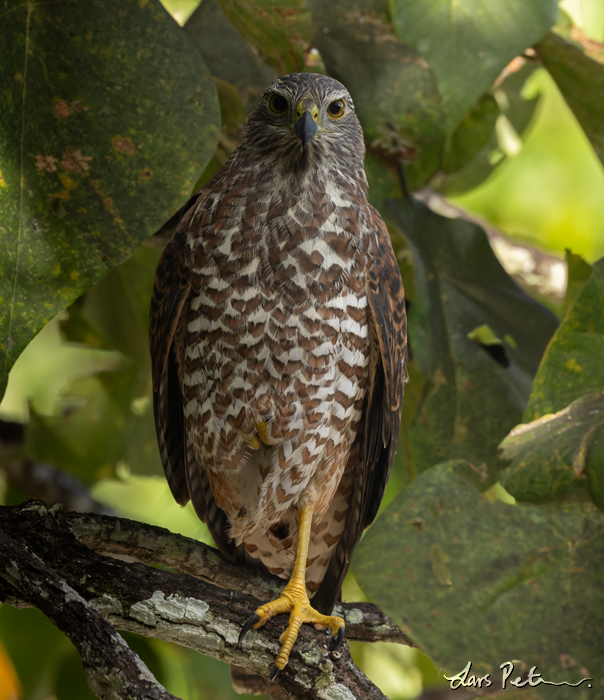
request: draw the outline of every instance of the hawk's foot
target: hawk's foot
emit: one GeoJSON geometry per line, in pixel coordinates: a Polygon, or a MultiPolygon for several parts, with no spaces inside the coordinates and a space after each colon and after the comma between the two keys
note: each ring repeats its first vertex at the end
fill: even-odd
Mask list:
{"type": "Polygon", "coordinates": [[[280,638],[281,648],[276,660],[271,679],[287,665],[290,653],[298,635],[299,629],[304,622],[314,624],[316,629],[322,629],[329,628],[332,634],[337,640],[336,645],[340,643],[344,636],[345,621],[337,616],[329,616],[321,614],[312,607],[304,585],[299,585],[297,581],[291,580],[282,592],[280,598],[260,606],[242,628],[239,640],[240,644],[249,629],[262,627],[267,621],[276,615],[289,612],[290,616],[288,626],[280,638]]]}

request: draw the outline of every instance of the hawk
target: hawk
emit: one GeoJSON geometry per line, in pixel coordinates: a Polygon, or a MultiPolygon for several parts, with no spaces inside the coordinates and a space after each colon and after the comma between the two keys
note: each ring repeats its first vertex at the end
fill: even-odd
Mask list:
{"type": "Polygon", "coordinates": [[[244,627],[240,639],[252,626],[258,628],[277,613],[290,612],[289,623],[270,678],[286,665],[302,622],[329,629],[341,641],[345,621],[330,614],[339,595],[355,544],[377,513],[390,472],[399,432],[406,358],[406,317],[402,282],[386,226],[367,198],[363,135],[350,94],[340,82],[322,75],[301,73],[282,76],[266,89],[257,108],[250,115],[240,143],[220,172],[191,200],[162,257],[156,273],[150,316],[155,421],[162,462],[174,499],[184,506],[190,499],[200,519],[206,523],[220,551],[230,559],[252,560],[288,582],[279,598],[258,608],[244,627]]]}

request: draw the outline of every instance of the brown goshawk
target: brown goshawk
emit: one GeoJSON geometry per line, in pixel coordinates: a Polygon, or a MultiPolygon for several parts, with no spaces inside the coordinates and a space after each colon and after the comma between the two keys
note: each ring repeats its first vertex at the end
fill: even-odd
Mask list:
{"type": "Polygon", "coordinates": [[[260,626],[277,613],[290,612],[290,619],[273,672],[284,667],[303,621],[328,628],[341,640],[345,621],[329,614],[338,598],[353,548],[376,515],[390,471],[399,431],[406,357],[406,320],[403,287],[385,223],[367,200],[363,136],[350,94],[339,82],[318,74],[293,74],[280,78],[268,87],[246,125],[241,142],[220,172],[192,199],[158,266],[152,302],[150,331],[156,427],[163,466],[175,500],[182,505],[190,499],[225,557],[252,560],[288,582],[279,599],[258,608],[241,632],[260,626]]]}

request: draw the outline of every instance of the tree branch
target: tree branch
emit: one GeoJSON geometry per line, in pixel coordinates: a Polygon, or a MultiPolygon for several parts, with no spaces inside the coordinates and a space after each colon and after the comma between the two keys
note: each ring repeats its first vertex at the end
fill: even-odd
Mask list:
{"type": "MultiPolygon", "coordinates": [[[[130,557],[150,565],[168,567],[180,573],[187,573],[218,586],[250,595],[264,603],[272,599],[283,589],[283,582],[260,569],[240,563],[236,564],[226,561],[216,549],[187,537],[173,533],[163,528],[149,525],[127,519],[78,513],[67,513],[60,517],[77,540],[96,552],[130,557]]],[[[344,618],[347,624],[346,635],[349,640],[369,642],[391,642],[412,646],[416,645],[373,603],[339,603],[336,607],[336,613],[344,618]]]]}
{"type": "MultiPolygon", "coordinates": [[[[82,621],[96,609],[105,619],[118,628],[177,643],[267,677],[279,647],[278,639],[286,620],[271,620],[261,630],[251,630],[241,648],[236,643],[241,627],[258,604],[258,599],[232,588],[245,589],[251,579],[250,568],[236,566],[223,561],[215,550],[162,529],[107,516],[72,514],[62,514],[58,508],[47,509],[41,502],[30,502],[22,506],[0,508],[0,530],[17,544],[10,549],[0,546],[0,599],[17,606],[35,605],[70,636],[79,650],[91,642],[89,635],[112,651],[116,645],[109,636],[102,637],[81,621],[76,626],[67,621],[77,600],[82,621]],[[181,569],[195,570],[195,575],[156,569],[138,562],[126,562],[91,551],[88,546],[111,553],[132,556],[181,569]],[[19,583],[24,560],[15,558],[18,551],[40,563],[37,569],[28,563],[27,584],[19,583]],[[201,576],[222,582],[229,590],[200,579],[201,576]]],[[[382,699],[383,695],[354,665],[346,643],[333,653],[333,639],[304,624],[287,667],[277,678],[278,685],[287,693],[298,698],[330,698],[334,697],[382,699]]],[[[392,625],[373,605],[342,605],[350,638],[375,639],[393,638],[392,625]],[[382,635],[381,624],[391,631],[382,635]]],[[[265,599],[274,595],[274,582],[254,571],[253,589],[265,599]]],[[[171,697],[165,696],[113,694],[100,697],[171,697]]],[[[108,664],[99,662],[95,667],[111,668],[108,664]]]]}
{"type": "Polygon", "coordinates": [[[138,656],[131,651],[123,639],[98,611],[34,554],[30,552],[19,542],[0,530],[0,576],[31,604],[39,609],[60,629],[69,637],[78,650],[88,682],[92,691],[101,698],[172,700],[177,700],[159,684],[138,656]]]}

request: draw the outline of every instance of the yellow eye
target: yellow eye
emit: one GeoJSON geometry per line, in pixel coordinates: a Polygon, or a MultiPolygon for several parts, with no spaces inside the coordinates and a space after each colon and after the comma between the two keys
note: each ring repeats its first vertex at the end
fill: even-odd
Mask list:
{"type": "Polygon", "coordinates": [[[344,115],[346,106],[345,100],[341,99],[337,99],[328,105],[327,112],[330,118],[335,119],[339,119],[344,115]]]}
{"type": "Polygon", "coordinates": [[[270,110],[273,114],[280,115],[284,114],[288,108],[288,101],[283,96],[273,92],[268,101],[268,105],[270,110]]]}

